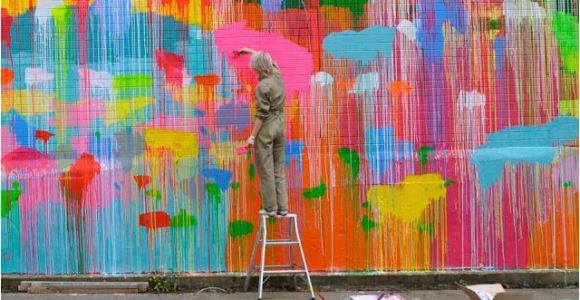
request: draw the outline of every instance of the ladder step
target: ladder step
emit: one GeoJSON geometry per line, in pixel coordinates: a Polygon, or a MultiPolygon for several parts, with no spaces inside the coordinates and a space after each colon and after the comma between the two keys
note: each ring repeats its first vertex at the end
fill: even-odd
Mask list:
{"type": "Polygon", "coordinates": [[[299,242],[298,241],[290,240],[267,240],[266,243],[266,245],[292,245],[299,244],[299,242]]]}
{"type": "MultiPolygon", "coordinates": [[[[264,265],[264,268],[267,269],[276,269],[287,268],[291,268],[300,267],[296,264],[287,265],[289,264],[287,264],[285,265],[264,265]]],[[[254,271],[255,270],[259,270],[261,266],[257,264],[258,265],[253,266],[254,271]]]]}
{"type": "Polygon", "coordinates": [[[306,271],[302,269],[303,270],[264,270],[264,274],[282,274],[299,273],[305,273],[306,271]]]}

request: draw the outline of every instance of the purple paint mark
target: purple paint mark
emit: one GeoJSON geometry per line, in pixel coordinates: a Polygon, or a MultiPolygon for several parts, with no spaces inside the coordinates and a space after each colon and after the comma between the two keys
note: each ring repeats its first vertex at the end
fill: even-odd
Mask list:
{"type": "Polygon", "coordinates": [[[236,130],[242,130],[251,124],[250,112],[248,104],[236,104],[232,101],[220,107],[217,112],[217,119],[218,127],[235,127],[236,130]]]}

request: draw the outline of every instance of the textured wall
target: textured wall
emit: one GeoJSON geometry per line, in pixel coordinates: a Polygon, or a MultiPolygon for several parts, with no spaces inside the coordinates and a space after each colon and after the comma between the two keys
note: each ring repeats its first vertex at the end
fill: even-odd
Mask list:
{"type": "MultiPolygon", "coordinates": [[[[253,85],[258,81],[247,65],[248,57],[234,58],[232,51],[242,46],[269,51],[280,66],[287,88],[287,165],[291,210],[299,214],[309,267],[321,271],[394,271],[470,269],[578,269],[578,0],[473,0],[269,0],[255,1],[212,0],[2,0],[2,273],[79,273],[115,274],[153,272],[233,272],[246,268],[257,226],[258,183],[251,157],[234,153],[249,134],[254,107],[253,85]]],[[[269,253],[269,260],[288,258],[286,252],[269,253]]],[[[281,235],[285,227],[272,223],[281,235]]]]}

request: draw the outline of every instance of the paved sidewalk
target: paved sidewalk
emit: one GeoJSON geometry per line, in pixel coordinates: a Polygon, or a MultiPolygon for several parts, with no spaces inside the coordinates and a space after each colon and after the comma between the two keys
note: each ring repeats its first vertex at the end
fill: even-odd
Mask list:
{"type": "MultiPolygon", "coordinates": [[[[98,300],[111,300],[115,299],[128,300],[238,300],[248,300],[257,299],[257,293],[236,293],[230,294],[205,292],[198,295],[194,293],[178,294],[125,294],[103,295],[55,294],[46,294],[38,295],[22,293],[3,293],[2,298],[8,300],[70,300],[75,299],[98,300]]],[[[445,300],[452,299],[465,300],[469,299],[460,291],[454,290],[439,290],[435,291],[414,291],[398,292],[408,300],[445,300]]],[[[511,291],[523,292],[535,295],[534,300],[574,300],[579,299],[578,294],[578,289],[523,289],[511,291]]],[[[290,300],[309,299],[309,294],[301,292],[276,292],[272,293],[266,292],[263,299],[282,300],[290,300]]],[[[373,294],[377,292],[350,292],[323,292],[322,294],[326,300],[348,300],[350,295],[363,294],[373,294]]]]}

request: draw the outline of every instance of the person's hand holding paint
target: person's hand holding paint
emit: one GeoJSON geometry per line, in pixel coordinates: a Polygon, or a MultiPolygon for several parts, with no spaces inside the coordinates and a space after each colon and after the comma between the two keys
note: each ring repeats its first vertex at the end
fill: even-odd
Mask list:
{"type": "Polygon", "coordinates": [[[237,56],[244,54],[252,54],[256,53],[256,51],[252,49],[243,47],[245,48],[241,48],[238,50],[233,53],[237,56]]]}
{"type": "Polygon", "coordinates": [[[249,146],[253,146],[255,141],[255,137],[256,136],[252,135],[246,140],[246,142],[248,145],[249,146]]]}

